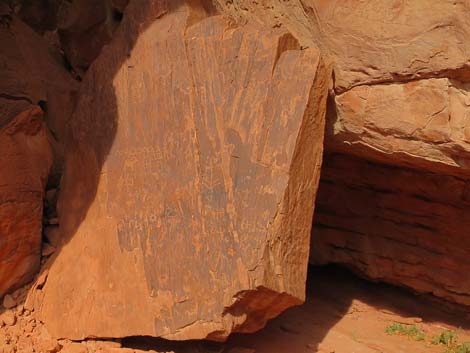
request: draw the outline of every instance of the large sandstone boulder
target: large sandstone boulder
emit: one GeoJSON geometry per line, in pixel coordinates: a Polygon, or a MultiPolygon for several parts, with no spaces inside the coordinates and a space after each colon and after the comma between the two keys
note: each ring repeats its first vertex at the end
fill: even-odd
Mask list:
{"type": "Polygon", "coordinates": [[[60,206],[60,225],[68,240],[51,266],[43,292],[41,318],[54,336],[73,338],[148,335],[174,339],[224,339],[230,332],[251,332],[262,327],[269,318],[304,300],[311,223],[322,155],[325,106],[329,74],[315,49],[301,50],[297,40],[285,31],[248,25],[237,27],[222,16],[206,17],[213,14],[213,8],[158,1],[132,2],[114,38],[91,67],[83,82],[80,99],[72,120],[60,206]]]}

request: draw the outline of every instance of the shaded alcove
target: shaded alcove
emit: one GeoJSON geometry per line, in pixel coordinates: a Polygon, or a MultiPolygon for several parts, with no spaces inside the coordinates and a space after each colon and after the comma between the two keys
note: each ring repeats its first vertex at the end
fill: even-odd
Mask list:
{"type": "Polygon", "coordinates": [[[407,287],[418,293],[429,293],[445,300],[468,306],[470,302],[470,265],[467,260],[470,252],[470,237],[468,233],[470,218],[468,181],[455,177],[377,163],[351,156],[333,154],[325,157],[317,200],[312,234],[311,261],[316,264],[336,263],[345,265],[370,279],[407,287]]]}
{"type": "Polygon", "coordinates": [[[405,340],[387,335],[384,330],[391,322],[421,322],[425,326],[434,326],[437,333],[441,327],[460,328],[467,331],[461,337],[468,337],[470,328],[466,314],[460,307],[452,305],[444,306],[436,304],[435,298],[428,295],[417,296],[406,289],[382,283],[374,283],[359,277],[342,266],[333,265],[310,266],[307,287],[307,298],[305,304],[292,308],[269,322],[265,328],[253,334],[233,334],[225,344],[205,341],[170,341],[148,337],[128,337],[122,340],[123,347],[136,349],[162,351],[172,351],[176,353],[194,353],[198,352],[211,353],[272,353],[351,352],[355,349],[361,352],[369,352],[368,347],[378,340],[376,348],[388,352],[399,351],[399,347],[406,347],[406,351],[421,352],[441,352],[441,347],[427,347],[424,343],[405,340]]]}

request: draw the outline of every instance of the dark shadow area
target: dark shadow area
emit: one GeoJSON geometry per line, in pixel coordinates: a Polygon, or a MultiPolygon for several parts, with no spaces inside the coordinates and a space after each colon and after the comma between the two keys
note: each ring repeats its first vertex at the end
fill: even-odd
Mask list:
{"type": "Polygon", "coordinates": [[[468,252],[470,248],[470,239],[468,235],[470,211],[468,197],[468,180],[452,176],[379,163],[345,154],[328,154],[324,160],[321,179],[316,201],[316,207],[312,233],[311,262],[319,265],[331,263],[344,264],[370,280],[406,287],[420,293],[429,293],[446,300],[466,306],[470,305],[468,294],[470,287],[468,252]]]}
{"type": "MultiPolygon", "coordinates": [[[[61,182],[57,205],[57,210],[49,205],[45,215],[49,218],[59,217],[53,225],[60,227],[60,245],[51,257],[43,257],[40,273],[36,275],[36,280],[44,276],[64,247],[74,236],[87,214],[97,195],[97,190],[103,172],[103,168],[114,142],[118,128],[118,107],[116,96],[114,79],[120,70],[124,69],[131,70],[126,63],[140,35],[146,31],[156,20],[169,13],[179,11],[182,6],[188,3],[192,6],[206,6],[206,0],[155,0],[153,1],[132,1],[127,7],[124,14],[118,19],[123,21],[116,30],[110,43],[103,48],[99,56],[90,67],[81,84],[78,98],[75,108],[66,128],[65,138],[64,169],[61,182]]],[[[27,299],[22,289],[15,294],[17,304],[24,304],[27,299]]],[[[27,287],[36,287],[34,282],[27,287]]],[[[36,288],[41,289],[44,284],[36,288]]]]}
{"type": "MultiPolygon", "coordinates": [[[[307,296],[305,304],[292,308],[269,322],[263,330],[253,334],[233,334],[226,343],[218,343],[203,341],[190,341],[178,342],[146,337],[127,337],[122,342],[124,347],[136,349],[163,351],[169,350],[178,353],[207,352],[224,352],[289,353],[314,352],[321,347],[322,343],[331,330],[335,330],[335,325],[349,315],[354,315],[358,310],[352,303],[360,303],[374,314],[377,313],[390,322],[407,320],[405,318],[419,318],[424,323],[437,323],[447,326],[469,330],[470,324],[465,312],[457,305],[439,305],[433,296],[418,296],[405,289],[386,284],[374,283],[358,277],[344,267],[333,265],[316,267],[310,266],[307,287],[307,296]]],[[[378,321],[381,333],[385,334],[386,321],[378,321]]],[[[361,330],[362,322],[360,318],[351,330],[361,330]]]]}
{"type": "MultiPolygon", "coordinates": [[[[65,164],[60,187],[60,193],[57,207],[63,247],[73,237],[86,216],[90,205],[94,202],[105,162],[112,146],[118,129],[118,109],[113,79],[123,67],[131,71],[132,67],[124,67],[138,38],[154,21],[168,13],[178,10],[187,1],[181,0],[161,0],[152,1],[132,2],[128,5],[122,18],[122,22],[116,31],[110,44],[105,47],[96,61],[92,64],[81,85],[78,102],[66,130],[65,164]]],[[[60,248],[42,269],[48,268],[60,251],[60,248]]],[[[190,4],[198,2],[193,0],[190,4]]]]}

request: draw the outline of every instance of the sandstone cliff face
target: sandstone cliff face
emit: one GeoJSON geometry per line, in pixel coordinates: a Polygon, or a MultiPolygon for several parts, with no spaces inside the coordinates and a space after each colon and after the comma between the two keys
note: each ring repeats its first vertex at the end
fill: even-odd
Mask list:
{"type": "Polygon", "coordinates": [[[466,280],[458,280],[468,272],[465,262],[468,251],[465,221],[460,213],[466,210],[465,186],[468,178],[468,139],[470,60],[470,48],[466,39],[470,31],[470,21],[467,15],[470,5],[468,1],[348,1],[295,0],[260,2],[236,0],[218,2],[219,7],[242,21],[258,21],[271,26],[286,27],[299,38],[303,45],[320,48],[333,64],[334,72],[328,109],[325,147],[327,151],[319,201],[320,213],[314,219],[312,263],[339,263],[351,266],[368,277],[410,287],[419,292],[431,292],[438,296],[467,305],[469,292],[466,280]],[[451,189],[436,190],[435,184],[440,182],[451,189]],[[452,198],[453,212],[442,199],[452,198]],[[410,187],[404,194],[402,183],[410,187]],[[341,158],[333,156],[333,152],[342,154],[341,158]],[[388,175],[387,171],[395,171],[397,175],[388,175]],[[440,195],[429,197],[434,191],[440,195]]]}
{"type": "Polygon", "coordinates": [[[334,64],[334,84],[336,92],[342,92],[355,86],[433,77],[450,77],[469,81],[469,69],[470,45],[466,39],[470,30],[470,21],[467,15],[470,4],[465,0],[445,0],[438,3],[432,0],[405,1],[401,0],[392,1],[380,0],[365,1],[353,0],[281,0],[261,1],[239,0],[228,1],[215,0],[222,10],[242,20],[256,20],[272,26],[285,26],[300,39],[303,45],[320,47],[324,53],[330,56],[334,64]]]}
{"type": "Polygon", "coordinates": [[[463,38],[470,29],[469,19],[461,14],[468,10],[469,2],[444,1],[439,3],[424,1],[371,2],[357,3],[311,1],[310,8],[317,17],[319,46],[329,52],[334,63],[334,90],[330,98],[327,120],[326,150],[330,152],[341,152],[342,156],[329,154],[323,174],[318,203],[320,211],[314,221],[312,263],[340,263],[352,267],[367,277],[409,287],[418,292],[428,293],[469,306],[466,258],[469,251],[465,220],[468,171],[469,66],[470,58],[468,44],[463,38]]]}
{"type": "Polygon", "coordinates": [[[9,171],[0,174],[0,295],[31,278],[38,268],[45,182],[58,186],[65,153],[66,165],[60,193],[60,230],[45,233],[49,241],[59,245],[62,235],[66,243],[49,264],[49,277],[44,289],[38,288],[37,309],[54,336],[72,338],[150,335],[173,339],[224,339],[230,332],[251,332],[261,327],[270,318],[303,300],[311,223],[324,145],[327,152],[314,224],[311,257],[313,263],[341,263],[374,280],[389,282],[470,306],[467,258],[470,250],[467,224],[470,127],[469,1],[248,0],[154,0],[136,1],[116,0],[59,2],[47,0],[21,2],[16,14],[37,32],[28,27],[7,7],[0,5],[0,75],[0,169],[9,171]],[[80,89],[72,77],[83,80],[80,89]]]}
{"type": "Polygon", "coordinates": [[[359,86],[335,97],[335,106],[330,110],[329,149],[352,153],[368,158],[381,160],[388,163],[401,164],[434,172],[465,176],[469,174],[470,102],[470,85],[445,78],[439,79],[426,79],[408,82],[383,85],[359,86]]]}
{"type": "Polygon", "coordinates": [[[406,286],[422,293],[429,293],[465,305],[470,305],[470,285],[468,256],[470,249],[470,237],[468,237],[469,183],[466,179],[380,164],[344,155],[327,155],[323,168],[312,235],[311,261],[318,264],[334,262],[347,265],[373,279],[406,286]]]}
{"type": "Polygon", "coordinates": [[[43,292],[42,319],[54,336],[72,338],[150,335],[173,339],[223,339],[232,332],[251,332],[262,327],[268,319],[304,299],[311,221],[321,162],[327,89],[329,74],[316,49],[301,50],[297,40],[285,30],[271,30],[253,25],[235,26],[223,16],[214,16],[211,7],[196,7],[148,1],[144,7],[138,1],[129,5],[126,16],[113,41],[102,53],[86,75],[72,120],[60,206],[60,225],[68,241],[52,264],[43,292]]]}

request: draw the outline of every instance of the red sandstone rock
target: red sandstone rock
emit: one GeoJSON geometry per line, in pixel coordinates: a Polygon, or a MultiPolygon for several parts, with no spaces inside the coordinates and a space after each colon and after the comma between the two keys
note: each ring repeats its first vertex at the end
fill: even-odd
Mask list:
{"type": "Polygon", "coordinates": [[[466,218],[466,186],[469,176],[469,158],[468,123],[470,107],[470,47],[466,37],[470,30],[469,3],[465,1],[419,1],[293,0],[264,2],[244,0],[221,1],[217,3],[225,11],[240,19],[256,20],[270,26],[287,27],[305,46],[318,46],[334,63],[334,80],[327,118],[326,151],[345,154],[341,161],[327,162],[319,204],[324,211],[316,215],[317,228],[313,231],[314,243],[313,262],[347,264],[370,278],[407,286],[419,292],[429,292],[452,301],[467,304],[470,293],[467,278],[468,268],[464,259],[469,254],[466,218]],[[355,156],[376,162],[372,164],[364,161],[355,165],[355,156]],[[435,200],[431,202],[415,200],[412,196],[435,200]],[[415,169],[414,175],[404,178],[402,174],[412,173],[407,168],[415,169]],[[446,203],[447,199],[453,200],[451,212],[446,203]],[[400,167],[387,169],[386,164],[400,167]],[[398,176],[388,174],[393,169],[398,176]],[[407,190],[405,196],[401,191],[405,186],[407,190]]]}
{"type": "Polygon", "coordinates": [[[443,78],[441,79],[430,79],[385,85],[359,86],[335,97],[336,107],[332,107],[329,122],[328,149],[354,154],[385,162],[425,169],[432,171],[465,176],[469,174],[470,160],[470,85],[443,78]]]}
{"type": "Polygon", "coordinates": [[[90,65],[99,54],[103,46],[107,44],[111,39],[113,33],[119,24],[122,16],[122,12],[127,4],[126,0],[115,1],[109,0],[76,0],[72,2],[62,2],[58,9],[57,18],[58,31],[62,47],[69,62],[74,69],[78,74],[83,75],[90,65]]]}
{"type": "Polygon", "coordinates": [[[357,85],[407,80],[428,77],[444,77],[449,76],[470,81],[470,43],[464,39],[470,28],[470,20],[466,14],[470,9],[470,2],[446,0],[437,2],[433,0],[411,1],[399,1],[377,0],[370,1],[348,0],[331,1],[325,0],[313,0],[305,7],[310,19],[310,28],[314,39],[324,51],[329,53],[335,63],[335,87],[337,91],[343,91],[357,85]]]}
{"type": "Polygon", "coordinates": [[[16,306],[16,302],[14,298],[10,295],[5,295],[3,299],[3,303],[2,304],[5,309],[10,309],[16,306]]]}
{"type": "Polygon", "coordinates": [[[420,293],[430,293],[447,300],[470,306],[470,265],[467,260],[470,252],[470,238],[468,234],[470,215],[470,192],[468,180],[393,166],[374,163],[344,155],[326,155],[323,167],[312,233],[311,261],[318,264],[337,263],[346,265],[375,280],[406,286],[420,293]]]}
{"type": "Polygon", "coordinates": [[[291,35],[281,30],[268,30],[255,26],[235,27],[221,16],[206,18],[202,9],[147,0],[144,7],[141,3],[131,3],[113,42],[104,50],[85,77],[77,110],[74,115],[60,202],[60,225],[68,240],[51,266],[41,308],[41,318],[54,336],[71,338],[149,335],[173,339],[224,339],[230,332],[251,332],[262,327],[268,319],[304,299],[311,221],[322,153],[323,123],[328,74],[316,49],[302,50],[291,35]]]}
{"type": "Polygon", "coordinates": [[[0,296],[13,289],[31,280],[39,267],[41,247],[42,212],[45,185],[52,161],[52,154],[42,119],[42,111],[37,107],[33,107],[20,114],[0,130],[0,164],[2,172],[0,174],[0,296]]]}
{"type": "Polygon", "coordinates": [[[284,26],[301,39],[302,44],[320,47],[324,53],[329,55],[334,63],[335,81],[335,89],[340,93],[355,86],[433,77],[451,77],[470,82],[470,45],[466,38],[470,28],[470,21],[467,14],[470,9],[470,4],[466,1],[445,0],[437,2],[433,0],[405,1],[375,0],[371,1],[349,0],[316,0],[302,1],[298,0],[268,1],[235,0],[231,1],[215,0],[224,11],[237,17],[255,19],[271,26],[284,26]]]}
{"type": "Polygon", "coordinates": [[[50,143],[55,135],[60,141],[71,107],[74,85],[67,73],[49,53],[46,42],[22,22],[7,7],[0,10],[0,44],[2,48],[0,55],[0,225],[0,297],[7,291],[30,281],[39,267],[41,248],[41,236],[44,190],[53,159],[50,143]],[[43,118],[43,112],[36,104],[43,106],[47,111],[43,118]],[[47,120],[49,127],[45,125],[43,120],[47,120]]]}

